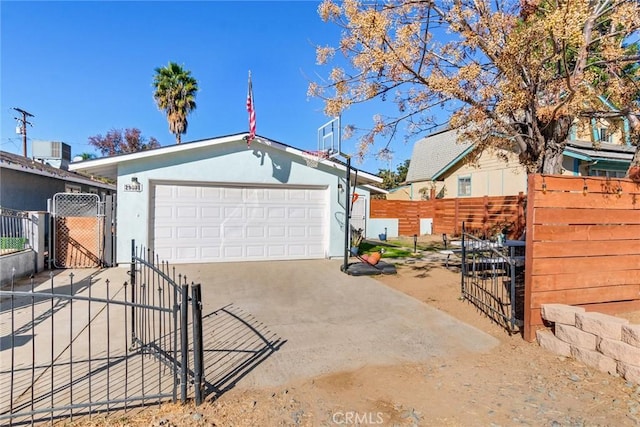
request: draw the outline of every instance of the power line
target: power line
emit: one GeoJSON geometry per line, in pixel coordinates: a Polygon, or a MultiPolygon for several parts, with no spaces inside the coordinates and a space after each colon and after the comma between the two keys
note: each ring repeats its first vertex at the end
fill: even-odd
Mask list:
{"type": "Polygon", "coordinates": [[[27,158],[27,124],[33,127],[32,123],[27,120],[27,117],[35,117],[34,115],[20,108],[14,107],[12,108],[22,114],[22,118],[14,117],[20,124],[20,132],[23,138],[23,156],[27,158]]]}

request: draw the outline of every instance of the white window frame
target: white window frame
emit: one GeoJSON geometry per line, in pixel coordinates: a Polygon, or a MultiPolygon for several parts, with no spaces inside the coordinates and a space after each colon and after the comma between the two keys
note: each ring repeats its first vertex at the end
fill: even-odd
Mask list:
{"type": "Polygon", "coordinates": [[[457,193],[458,197],[470,197],[472,193],[472,188],[471,186],[472,184],[470,175],[466,176],[458,176],[457,181],[457,193]],[[465,187],[466,187],[467,191],[463,193],[462,190],[463,181],[465,181],[465,187]],[[468,183],[467,185],[466,183],[467,181],[468,183]]]}

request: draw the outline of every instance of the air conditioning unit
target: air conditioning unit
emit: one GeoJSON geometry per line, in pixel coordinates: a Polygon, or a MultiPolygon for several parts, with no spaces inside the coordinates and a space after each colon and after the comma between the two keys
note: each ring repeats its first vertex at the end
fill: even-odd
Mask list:
{"type": "Polygon", "coordinates": [[[58,141],[42,141],[34,140],[32,143],[32,157],[36,160],[40,161],[53,167],[68,170],[68,166],[71,160],[71,148],[68,144],[58,141]]]}

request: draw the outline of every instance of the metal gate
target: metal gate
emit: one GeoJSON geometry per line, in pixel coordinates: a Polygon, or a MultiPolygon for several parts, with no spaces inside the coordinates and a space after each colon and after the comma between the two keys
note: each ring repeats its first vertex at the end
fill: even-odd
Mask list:
{"type": "Polygon", "coordinates": [[[507,245],[502,243],[480,239],[464,232],[464,223],[463,226],[462,240],[461,289],[462,297],[469,301],[490,318],[511,333],[517,332],[523,324],[524,317],[524,246],[507,245]]]}
{"type": "Polygon", "coordinates": [[[115,204],[112,196],[106,196],[105,201],[101,201],[98,195],[81,193],[56,193],[50,206],[51,222],[50,263],[57,268],[93,268],[113,265],[115,257],[115,204]]]}
{"type": "Polygon", "coordinates": [[[3,332],[0,338],[0,425],[25,425],[66,423],[77,417],[132,411],[148,405],[171,401],[185,403],[193,396],[197,405],[202,402],[204,395],[201,295],[199,283],[188,285],[184,276],[178,275],[165,262],[159,262],[151,251],[135,248],[132,242],[131,269],[126,283],[115,283],[94,274],[78,281],[72,272],[67,278],[51,273],[48,282],[39,283],[33,277],[28,285],[16,283],[12,278],[10,289],[0,288],[0,324],[3,332]],[[189,286],[193,294],[189,298],[189,286]]]}

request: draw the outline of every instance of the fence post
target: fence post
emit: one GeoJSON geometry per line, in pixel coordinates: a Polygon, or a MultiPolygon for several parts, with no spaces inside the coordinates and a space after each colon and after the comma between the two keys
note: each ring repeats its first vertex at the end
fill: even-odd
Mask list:
{"type": "Polygon", "coordinates": [[[466,251],[465,232],[465,224],[463,221],[462,225],[461,246],[461,297],[465,298],[465,278],[467,273],[466,270],[466,259],[467,255],[466,251]]]}
{"type": "Polygon", "coordinates": [[[185,403],[187,399],[187,385],[188,363],[188,331],[187,327],[188,323],[188,285],[184,282],[181,286],[181,301],[180,305],[181,313],[181,323],[180,327],[181,337],[181,402],[185,403]]]}
{"type": "Polygon", "coordinates": [[[455,235],[459,234],[458,222],[459,220],[459,200],[457,197],[455,200],[454,208],[455,212],[454,217],[454,233],[455,235]]]}
{"type": "MultiPolygon", "coordinates": [[[[131,303],[135,304],[135,298],[136,276],[136,258],[135,239],[131,239],[131,259],[129,275],[130,275],[131,293],[131,303]]],[[[133,305],[131,307],[131,344],[133,347],[136,338],[135,329],[136,322],[135,321],[135,306],[133,305]]]]}
{"type": "Polygon", "coordinates": [[[483,231],[483,235],[485,239],[487,239],[491,236],[488,236],[489,224],[489,199],[487,195],[483,195],[483,226],[482,224],[483,231]]]}
{"type": "Polygon", "coordinates": [[[192,284],[192,314],[193,336],[194,362],[194,379],[195,401],[196,405],[200,405],[203,400],[203,356],[204,358],[203,349],[202,313],[201,292],[201,284],[192,284]]]}
{"type": "Polygon", "coordinates": [[[525,207],[527,198],[523,192],[519,192],[518,197],[518,203],[517,226],[517,235],[512,237],[517,239],[521,237],[525,230],[526,226],[525,207]]]}

